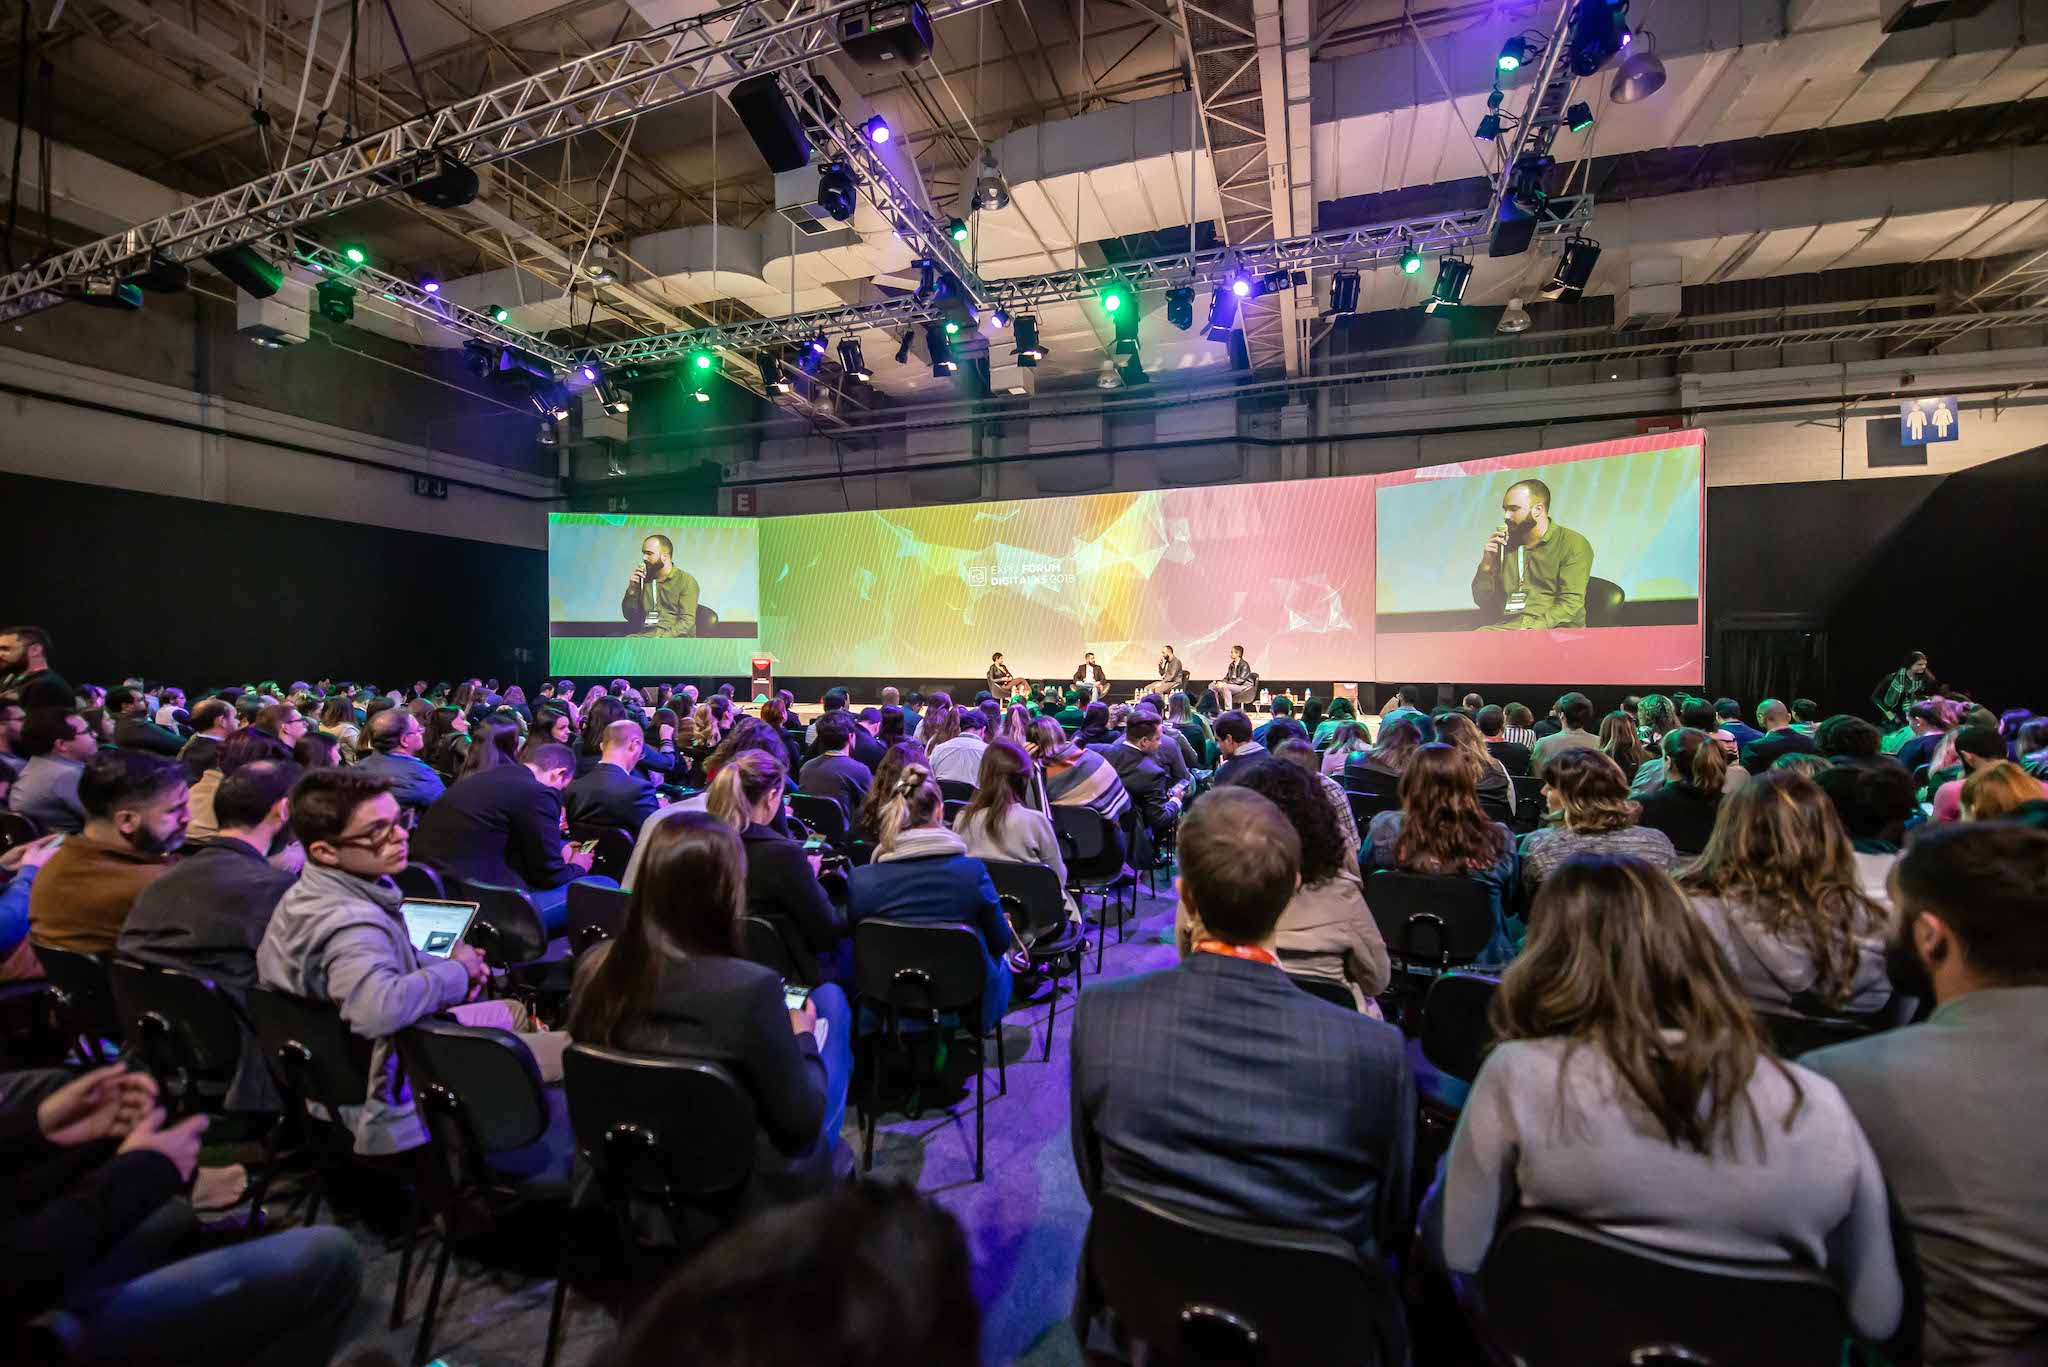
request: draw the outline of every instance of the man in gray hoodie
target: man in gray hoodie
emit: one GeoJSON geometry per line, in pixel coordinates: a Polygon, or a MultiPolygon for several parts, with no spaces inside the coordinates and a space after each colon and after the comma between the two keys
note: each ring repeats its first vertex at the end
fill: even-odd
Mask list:
{"type": "Polygon", "coordinates": [[[291,822],[307,853],[304,871],[276,906],[256,955],[260,986],[335,1004],[353,1033],[374,1042],[366,1102],[350,1119],[358,1153],[386,1156],[425,1144],[428,1136],[401,1068],[393,1036],[414,1022],[466,1001],[489,973],[475,947],[458,943],[446,959],[420,956],[413,948],[400,912],[403,896],[389,878],[406,867],[408,842],[397,801],[384,781],[347,769],[316,769],[299,781],[290,797],[291,822]]]}

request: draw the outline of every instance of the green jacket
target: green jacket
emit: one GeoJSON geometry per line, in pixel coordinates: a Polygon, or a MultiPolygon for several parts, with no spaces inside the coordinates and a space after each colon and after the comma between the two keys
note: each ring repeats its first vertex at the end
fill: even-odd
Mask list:
{"type": "Polygon", "coordinates": [[[622,596],[621,610],[624,620],[642,628],[630,635],[653,638],[682,638],[695,636],[699,588],[693,577],[672,565],[667,576],[659,580],[644,580],[639,586],[629,585],[622,596]],[[644,625],[649,609],[656,613],[654,625],[644,625]]]}
{"type": "Polygon", "coordinates": [[[1471,583],[1472,601],[1495,619],[1484,629],[1536,629],[1586,626],[1586,594],[1595,553],[1585,537],[1553,521],[1541,539],[1520,549],[1510,548],[1490,567],[1483,560],[1471,583]],[[1524,610],[1511,615],[1506,613],[1507,599],[1518,590],[1526,591],[1524,610]],[[1526,582],[1520,566],[1526,565],[1526,582]]]}

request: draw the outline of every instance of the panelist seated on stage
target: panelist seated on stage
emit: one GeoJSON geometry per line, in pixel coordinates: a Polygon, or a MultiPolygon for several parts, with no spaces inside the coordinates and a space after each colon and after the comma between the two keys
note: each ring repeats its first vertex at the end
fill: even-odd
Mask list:
{"type": "Polygon", "coordinates": [[[1471,600],[1491,618],[1481,630],[1537,629],[1586,626],[1586,592],[1595,554],[1585,537],[1551,520],[1550,489],[1541,480],[1529,479],[1511,485],[1502,499],[1502,523],[1489,538],[1471,583],[1471,600]]]}
{"type": "Polygon", "coordinates": [[[1108,690],[1109,685],[1106,674],[1096,660],[1095,652],[1085,652],[1083,663],[1073,672],[1071,681],[1075,688],[1085,691],[1088,701],[1099,700],[1108,690]]]}
{"type": "Polygon", "coordinates": [[[1250,693],[1256,686],[1256,678],[1246,658],[1243,645],[1232,645],[1230,660],[1222,679],[1212,683],[1211,690],[1224,711],[1236,709],[1242,697],[1250,693]]]}
{"type": "Polygon", "coordinates": [[[1164,695],[1169,695],[1184,685],[1191,676],[1181,659],[1176,655],[1171,645],[1162,647],[1162,653],[1157,664],[1158,678],[1154,683],[1145,686],[1140,692],[1164,695]]]}
{"type": "Polygon", "coordinates": [[[999,699],[1008,697],[1020,691],[1028,692],[1030,685],[1028,681],[1012,673],[1005,663],[1003,653],[999,651],[993,653],[986,677],[990,694],[999,699]]]}

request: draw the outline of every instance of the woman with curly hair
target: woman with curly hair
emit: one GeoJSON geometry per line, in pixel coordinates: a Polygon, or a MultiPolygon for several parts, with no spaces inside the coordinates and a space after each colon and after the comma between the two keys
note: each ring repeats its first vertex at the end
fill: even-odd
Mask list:
{"type": "Polygon", "coordinates": [[[1509,923],[1507,900],[1514,885],[1516,856],[1509,828],[1486,817],[1479,804],[1478,773],[1470,755],[1460,747],[1440,742],[1418,748],[1401,782],[1401,809],[1376,814],[1367,826],[1365,860],[1373,867],[1420,874],[1466,878],[1487,888],[1495,926],[1494,935],[1476,962],[1489,966],[1504,964],[1514,955],[1518,933],[1509,923]]]}
{"type": "MultiPolygon", "coordinates": [[[[1392,975],[1388,951],[1364,898],[1361,873],[1316,775],[1278,756],[1256,756],[1234,767],[1223,785],[1248,788],[1272,801],[1295,829],[1301,844],[1300,884],[1276,926],[1275,950],[1287,974],[1345,985],[1359,1008],[1387,987],[1392,975]]],[[[1206,934],[1198,918],[1182,900],[1176,914],[1176,940],[1183,959],[1206,934]]]]}
{"type": "Polygon", "coordinates": [[[1639,826],[1640,805],[1630,798],[1628,780],[1613,760],[1595,748],[1580,746],[1561,751],[1548,759],[1542,774],[1549,821],[1554,823],[1522,837],[1521,876],[1525,891],[1533,894],[1543,880],[1569,856],[1579,853],[1619,854],[1641,859],[1660,869],[1669,869],[1678,859],[1670,838],[1661,831],[1639,826]]]}
{"type": "Polygon", "coordinates": [[[1832,802],[1814,782],[1798,772],[1771,770],[1756,776],[1725,799],[1704,853],[1680,872],[1679,882],[1726,957],[1736,983],[1753,1004],[1768,1012],[1805,1014],[1866,1013],[1880,1009],[1892,995],[1884,963],[1885,910],[1861,891],[1851,845],[1832,802]]]}

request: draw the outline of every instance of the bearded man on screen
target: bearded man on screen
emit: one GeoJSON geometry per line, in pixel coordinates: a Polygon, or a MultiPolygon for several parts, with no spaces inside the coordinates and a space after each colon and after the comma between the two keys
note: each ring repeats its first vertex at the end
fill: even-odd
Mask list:
{"type": "Polygon", "coordinates": [[[1528,478],[1511,485],[1502,498],[1502,521],[1489,538],[1471,584],[1472,601],[1492,618],[1481,630],[1541,629],[1586,626],[1586,594],[1595,554],[1585,537],[1551,520],[1551,492],[1543,481],[1528,478]]]}
{"type": "Polygon", "coordinates": [[[700,588],[692,576],[673,565],[673,543],[666,535],[652,534],[641,542],[642,561],[632,574],[621,600],[622,617],[640,628],[627,634],[629,638],[654,639],[695,637],[700,588]]]}

